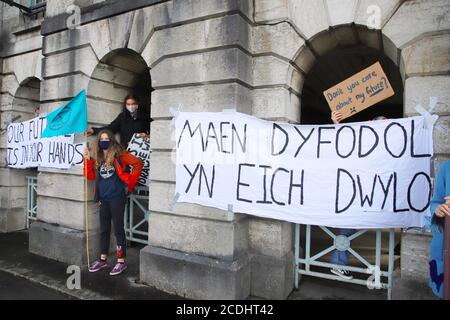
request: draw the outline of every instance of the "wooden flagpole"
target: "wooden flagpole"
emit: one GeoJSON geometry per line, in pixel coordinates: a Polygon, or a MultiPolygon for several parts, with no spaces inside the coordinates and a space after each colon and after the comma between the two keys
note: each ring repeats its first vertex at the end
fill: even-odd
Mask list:
{"type": "Polygon", "coordinates": [[[444,299],[446,300],[450,300],[450,217],[446,215],[445,219],[445,223],[444,252],[444,299]]]}
{"type": "MultiPolygon", "coordinates": [[[[86,238],[86,250],[88,269],[90,265],[89,241],[88,218],[87,193],[88,186],[87,171],[87,166],[84,160],[84,200],[85,218],[86,238]]],[[[87,133],[85,133],[85,147],[88,148],[87,133]]]]}

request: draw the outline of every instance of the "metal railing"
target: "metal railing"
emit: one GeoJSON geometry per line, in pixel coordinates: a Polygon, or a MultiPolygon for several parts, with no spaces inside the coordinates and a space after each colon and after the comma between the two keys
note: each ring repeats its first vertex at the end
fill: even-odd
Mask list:
{"type": "Polygon", "coordinates": [[[299,275],[305,275],[351,283],[367,286],[371,289],[387,289],[387,296],[390,301],[392,298],[392,276],[394,268],[395,232],[392,228],[388,230],[388,260],[387,269],[382,270],[381,258],[382,254],[382,238],[383,230],[376,230],[375,251],[375,262],[371,263],[351,247],[351,242],[371,230],[358,230],[354,233],[348,236],[334,234],[329,228],[321,226],[319,228],[325,232],[333,241],[333,245],[313,255],[311,249],[312,239],[311,225],[306,225],[305,244],[305,251],[301,247],[301,225],[296,224],[295,233],[295,262],[296,266],[295,279],[295,287],[298,288],[299,282],[299,275]],[[335,250],[346,251],[358,260],[361,266],[341,265],[334,264],[328,261],[320,260],[335,250]],[[329,272],[320,271],[320,267],[329,269],[333,268],[337,268],[360,274],[369,275],[365,279],[361,276],[348,280],[332,274],[329,272]],[[317,267],[313,271],[311,267],[317,267]]]}
{"type": "Polygon", "coordinates": [[[136,187],[133,193],[129,196],[126,207],[124,219],[124,223],[126,236],[127,240],[143,244],[148,244],[148,223],[150,212],[148,208],[149,194],[149,187],[136,187]]]}
{"type": "Polygon", "coordinates": [[[46,8],[46,1],[44,0],[30,0],[29,5],[29,6],[24,5],[19,2],[20,1],[8,0],[0,0],[0,2],[3,2],[11,6],[18,8],[24,14],[28,16],[32,16],[42,12],[45,12],[46,8]]]}
{"type": "MultiPolygon", "coordinates": [[[[148,209],[149,193],[148,187],[136,187],[134,192],[128,197],[124,219],[124,223],[127,240],[144,244],[148,244],[148,221],[150,213],[148,209]]],[[[37,220],[37,177],[31,176],[27,176],[27,187],[26,228],[29,228],[31,221],[37,220]]]]}
{"type": "Polygon", "coordinates": [[[27,181],[27,197],[26,218],[26,228],[28,229],[30,225],[30,221],[34,221],[37,220],[37,177],[33,176],[28,176],[26,177],[27,181]]]}

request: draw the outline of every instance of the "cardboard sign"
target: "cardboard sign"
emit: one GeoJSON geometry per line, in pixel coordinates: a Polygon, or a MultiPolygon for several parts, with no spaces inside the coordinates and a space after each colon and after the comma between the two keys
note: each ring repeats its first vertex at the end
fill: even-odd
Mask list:
{"type": "Polygon", "coordinates": [[[379,62],[378,62],[365,69],[342,82],[323,92],[331,111],[338,111],[343,115],[343,119],[347,118],[373,105],[394,95],[394,92],[379,62]]]}

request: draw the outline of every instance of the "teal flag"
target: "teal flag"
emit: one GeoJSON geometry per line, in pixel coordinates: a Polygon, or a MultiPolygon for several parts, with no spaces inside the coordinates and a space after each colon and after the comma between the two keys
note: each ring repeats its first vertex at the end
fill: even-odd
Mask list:
{"type": "Polygon", "coordinates": [[[41,137],[41,138],[45,138],[70,134],[79,133],[83,133],[87,131],[87,114],[86,91],[83,90],[69,102],[47,116],[47,125],[41,137]]]}

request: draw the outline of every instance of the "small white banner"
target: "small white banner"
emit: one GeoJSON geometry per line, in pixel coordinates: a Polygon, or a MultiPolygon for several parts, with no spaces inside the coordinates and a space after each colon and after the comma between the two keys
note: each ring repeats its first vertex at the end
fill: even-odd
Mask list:
{"type": "Polygon", "coordinates": [[[149,177],[150,169],[150,157],[151,151],[150,144],[150,140],[141,138],[139,134],[135,134],[131,140],[128,145],[127,151],[139,158],[143,161],[143,166],[142,173],[137,183],[144,186],[149,186],[150,182],[150,175],[149,177]]]}
{"type": "Polygon", "coordinates": [[[217,113],[193,113],[181,112],[176,119],[176,190],[179,202],[194,203],[226,210],[232,206],[232,211],[297,223],[354,229],[377,228],[420,227],[424,226],[424,217],[428,215],[431,196],[430,161],[433,154],[432,128],[424,129],[424,117],[417,117],[334,125],[296,125],[265,121],[245,114],[229,112],[217,113]]]}
{"type": "Polygon", "coordinates": [[[22,169],[40,167],[63,169],[69,169],[72,165],[83,166],[83,159],[84,143],[74,143],[74,135],[70,135],[47,138],[40,138],[46,126],[46,117],[38,117],[31,120],[19,123],[10,124],[7,128],[7,155],[6,159],[8,167],[13,168],[22,169]]]}

